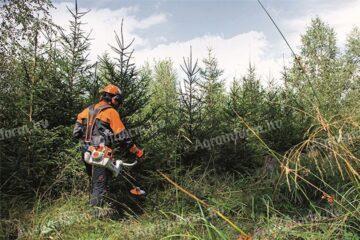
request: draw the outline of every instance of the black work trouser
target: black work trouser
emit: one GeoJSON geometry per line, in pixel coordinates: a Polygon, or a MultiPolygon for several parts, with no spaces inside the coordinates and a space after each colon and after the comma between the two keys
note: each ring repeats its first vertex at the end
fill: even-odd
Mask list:
{"type": "Polygon", "coordinates": [[[85,162],[86,168],[86,170],[90,178],[91,187],[90,192],[90,205],[93,206],[97,206],[99,207],[103,205],[104,201],[104,197],[108,189],[108,182],[111,177],[111,172],[107,169],[103,167],[93,166],[86,163],[85,162]]]}

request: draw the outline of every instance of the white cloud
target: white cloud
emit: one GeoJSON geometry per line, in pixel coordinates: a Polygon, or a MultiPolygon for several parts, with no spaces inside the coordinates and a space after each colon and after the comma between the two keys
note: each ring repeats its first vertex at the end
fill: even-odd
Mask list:
{"type": "Polygon", "coordinates": [[[218,36],[205,36],[182,42],[175,42],[167,44],[161,44],[151,49],[146,49],[136,52],[135,56],[138,61],[142,63],[146,61],[152,62],[154,60],[167,58],[171,58],[177,68],[182,63],[184,55],[187,58],[190,46],[192,46],[194,57],[199,59],[199,63],[201,64],[201,60],[207,56],[208,47],[212,48],[218,60],[220,68],[225,69],[224,78],[228,80],[227,85],[232,80],[234,76],[240,77],[245,73],[249,65],[249,60],[258,67],[258,73],[266,78],[271,73],[275,78],[279,74],[283,63],[277,59],[267,59],[266,54],[270,46],[263,33],[254,31],[245,33],[239,34],[231,38],[225,38],[218,36]]]}
{"type": "MultiPolygon", "coordinates": [[[[112,10],[107,8],[97,9],[93,9],[83,17],[82,21],[88,24],[83,26],[86,31],[92,31],[91,35],[92,41],[90,58],[92,60],[96,60],[97,56],[102,54],[110,49],[108,44],[115,45],[115,36],[114,31],[119,33],[122,19],[124,18],[124,34],[127,40],[130,41],[135,37],[134,47],[146,47],[148,44],[148,40],[136,34],[136,30],[149,28],[155,25],[163,23],[167,20],[167,16],[161,13],[152,15],[141,19],[139,19],[134,15],[138,11],[138,7],[130,7],[128,8],[123,8],[112,10]]],[[[71,16],[67,9],[67,5],[72,10],[75,5],[71,2],[64,2],[66,3],[55,4],[56,9],[52,10],[51,14],[56,24],[64,27],[68,26],[71,16]]],[[[80,11],[86,11],[86,9],[80,9],[80,11]]]]}
{"type": "Polygon", "coordinates": [[[157,15],[153,15],[148,18],[145,19],[140,21],[137,26],[137,28],[143,29],[148,28],[154,25],[159,24],[166,21],[166,15],[164,14],[161,14],[157,15]]]}

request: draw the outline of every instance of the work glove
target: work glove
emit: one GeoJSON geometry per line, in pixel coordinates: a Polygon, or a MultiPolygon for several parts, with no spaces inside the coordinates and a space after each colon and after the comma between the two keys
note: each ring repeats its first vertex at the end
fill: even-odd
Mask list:
{"type": "Polygon", "coordinates": [[[143,158],[144,154],[144,151],[140,148],[138,148],[135,144],[130,148],[130,152],[134,154],[138,159],[141,162],[143,158]]]}
{"type": "Polygon", "coordinates": [[[143,159],[144,153],[143,149],[140,149],[140,147],[136,153],[136,157],[139,158],[143,159]]]}
{"type": "Polygon", "coordinates": [[[143,163],[145,158],[144,157],[144,153],[143,149],[141,149],[139,148],[136,154],[137,159],[138,163],[141,163],[139,164],[143,163]]]}

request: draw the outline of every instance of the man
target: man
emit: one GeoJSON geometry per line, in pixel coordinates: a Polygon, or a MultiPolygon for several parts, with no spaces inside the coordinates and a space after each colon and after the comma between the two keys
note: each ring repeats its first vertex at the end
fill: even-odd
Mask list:
{"type": "MultiPolygon", "coordinates": [[[[73,137],[84,140],[84,148],[86,152],[91,147],[105,146],[110,149],[111,145],[118,144],[139,158],[143,158],[143,150],[139,148],[132,142],[131,138],[122,122],[119,114],[116,109],[122,105],[123,97],[121,90],[115,85],[110,84],[100,91],[101,95],[101,98],[99,102],[85,109],[77,116],[77,120],[73,132],[73,137]]],[[[84,161],[88,175],[90,176],[92,188],[91,190],[90,205],[95,206],[101,206],[103,202],[103,198],[106,192],[107,182],[112,173],[109,170],[103,167],[90,165],[84,161]]]]}

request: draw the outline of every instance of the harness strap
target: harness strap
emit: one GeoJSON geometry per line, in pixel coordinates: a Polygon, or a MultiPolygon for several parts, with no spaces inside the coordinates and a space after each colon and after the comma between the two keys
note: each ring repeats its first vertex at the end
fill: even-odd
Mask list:
{"type": "Polygon", "coordinates": [[[89,108],[89,112],[87,122],[85,138],[85,143],[90,143],[94,128],[94,126],[96,119],[97,115],[102,111],[112,107],[108,104],[105,104],[95,109],[94,106],[96,105],[91,105],[89,108]]]}

